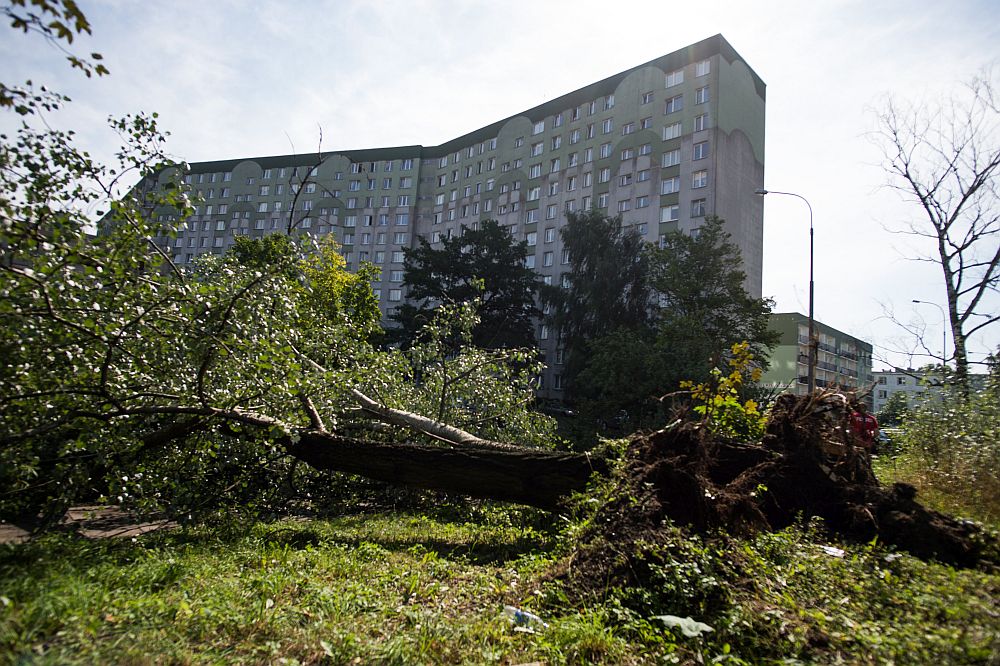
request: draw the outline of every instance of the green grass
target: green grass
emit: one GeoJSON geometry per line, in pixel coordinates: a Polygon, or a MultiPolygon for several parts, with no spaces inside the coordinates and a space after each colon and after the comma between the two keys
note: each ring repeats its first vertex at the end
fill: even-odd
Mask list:
{"type": "Polygon", "coordinates": [[[885,553],[871,546],[847,546],[843,559],[825,553],[814,530],[798,528],[749,540],[679,540],[675,563],[663,569],[659,585],[676,586],[678,603],[701,588],[726,590],[701,620],[716,630],[700,638],[687,638],[650,619],[653,614],[674,614],[684,608],[648,607],[634,603],[642,591],[609,589],[587,603],[578,602],[550,572],[567,567],[565,546],[542,514],[509,507],[466,507],[427,514],[371,515],[253,525],[242,531],[207,529],[151,534],[132,540],[92,542],[60,534],[0,550],[0,663],[143,663],[514,664],[537,661],[549,664],[725,663],[986,663],[1000,659],[1000,623],[995,606],[1000,594],[1000,576],[951,568],[885,553]],[[531,609],[551,624],[534,634],[515,631],[501,613],[505,603],[531,609]]]}

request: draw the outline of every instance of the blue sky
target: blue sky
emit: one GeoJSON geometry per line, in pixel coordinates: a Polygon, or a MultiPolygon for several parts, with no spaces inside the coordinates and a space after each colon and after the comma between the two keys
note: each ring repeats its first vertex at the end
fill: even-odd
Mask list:
{"type": "MultiPolygon", "coordinates": [[[[586,0],[534,2],[289,0],[141,2],[137,0],[83,0],[81,6],[92,22],[94,37],[78,41],[78,51],[101,51],[112,74],[95,82],[67,69],[57,52],[38,39],[0,31],[0,57],[8,84],[28,78],[68,94],[75,101],[52,122],[75,128],[96,157],[111,156],[117,141],[103,125],[107,116],[142,110],[159,112],[162,126],[173,133],[167,147],[176,158],[195,161],[315,150],[321,127],[325,149],[440,143],[711,35],[721,32],[767,84],[766,187],[806,195],[816,214],[816,318],[876,344],[876,355],[894,363],[919,365],[931,359],[890,353],[914,345],[885,315],[888,310],[904,322],[925,326],[931,353],[940,354],[941,322],[937,308],[911,304],[912,298],[944,304],[943,283],[935,267],[906,260],[921,249],[912,240],[886,231],[920,214],[886,188],[878,151],[867,136],[874,127],[874,112],[887,94],[913,100],[937,98],[993,62],[1000,73],[1000,3],[907,1],[597,2],[586,0]]],[[[766,199],[763,292],[777,300],[777,311],[806,311],[808,296],[808,212],[800,200],[776,196],[766,199]]],[[[999,329],[972,342],[973,361],[1000,343],[999,329]]]]}

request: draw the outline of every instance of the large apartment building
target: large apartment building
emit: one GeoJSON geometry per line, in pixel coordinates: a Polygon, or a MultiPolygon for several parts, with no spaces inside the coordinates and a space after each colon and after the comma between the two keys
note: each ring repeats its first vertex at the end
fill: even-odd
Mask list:
{"type": "MultiPolygon", "coordinates": [[[[653,243],[673,229],[695,234],[707,214],[723,217],[744,258],[748,290],[757,297],[761,293],[762,201],[753,192],[763,186],[765,84],[719,34],[436,146],[417,145],[337,151],[315,154],[243,158],[191,164],[185,178],[202,203],[175,240],[162,239],[182,266],[204,253],[222,253],[237,235],[260,236],[293,227],[296,233],[335,234],[351,270],[368,260],[381,268],[381,278],[372,286],[386,315],[407,298],[402,282],[404,249],[414,247],[418,235],[433,243],[494,218],[528,243],[526,262],[548,283],[559,284],[569,261],[559,233],[567,211],[597,210],[620,216],[653,243]]],[[[542,395],[558,398],[561,388],[560,355],[554,335],[539,321],[537,336],[549,362],[542,395]]]]}

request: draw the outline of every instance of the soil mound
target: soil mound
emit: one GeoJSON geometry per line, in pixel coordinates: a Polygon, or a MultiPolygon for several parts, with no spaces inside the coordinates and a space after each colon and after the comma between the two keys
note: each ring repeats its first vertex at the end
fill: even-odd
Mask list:
{"type": "MultiPolygon", "coordinates": [[[[925,508],[915,500],[916,489],[905,484],[883,487],[873,473],[869,454],[853,444],[848,429],[850,397],[831,391],[802,397],[783,395],[777,400],[765,438],[760,444],[739,443],[712,436],[702,424],[686,422],[633,439],[618,479],[620,489],[599,511],[592,533],[583,539],[591,544],[619,543],[618,552],[627,552],[626,543],[657,543],[656,535],[666,520],[703,533],[721,529],[731,534],[745,534],[757,530],[778,530],[798,521],[821,516],[827,528],[849,539],[867,542],[877,537],[880,541],[926,559],[934,559],[957,566],[994,568],[999,561],[996,539],[975,525],[925,508]]],[[[588,557],[603,559],[598,548],[581,548],[573,568],[588,568],[588,557]]],[[[593,561],[595,573],[609,563],[593,561]]]]}

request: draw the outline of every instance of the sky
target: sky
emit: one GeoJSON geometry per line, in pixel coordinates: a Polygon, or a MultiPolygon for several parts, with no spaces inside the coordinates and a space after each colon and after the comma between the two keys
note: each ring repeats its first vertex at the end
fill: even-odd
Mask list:
{"type": "MultiPolygon", "coordinates": [[[[112,75],[90,80],[67,67],[61,53],[35,36],[0,30],[0,59],[7,84],[30,79],[71,96],[73,102],[49,121],[73,129],[95,157],[109,161],[119,141],[106,127],[107,116],[157,111],[161,127],[171,132],[167,150],[176,158],[192,162],[309,151],[330,150],[418,144],[434,146],[720,32],[767,84],[765,187],[806,196],[815,214],[815,308],[817,320],[874,344],[875,368],[922,365],[941,353],[942,313],[933,305],[913,304],[913,298],[945,307],[944,283],[939,266],[910,260],[928,247],[891,230],[919,218],[920,210],[887,187],[879,151],[872,139],[876,113],[888,97],[916,101],[940,99],[991,64],[1000,72],[1000,2],[993,0],[943,2],[922,0],[700,1],[642,0],[623,4],[577,0],[483,2],[468,0],[182,0],[166,3],[131,0],[79,0],[94,33],[73,43],[75,53],[100,52],[112,75]],[[922,330],[928,347],[910,356],[917,342],[892,319],[922,330]]],[[[763,294],[776,300],[775,312],[808,312],[808,209],[797,198],[773,195],[765,199],[763,294]]],[[[970,341],[970,361],[980,361],[1000,344],[999,325],[970,341]]],[[[996,298],[981,311],[1000,310],[996,298]]]]}

